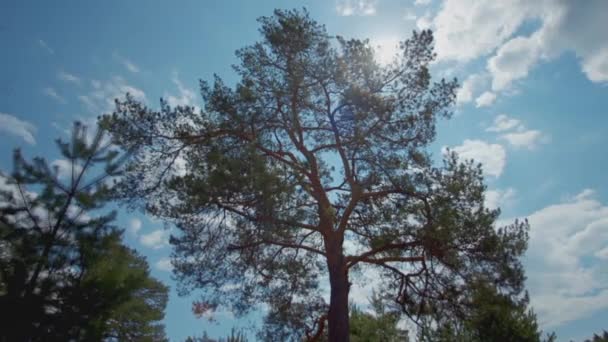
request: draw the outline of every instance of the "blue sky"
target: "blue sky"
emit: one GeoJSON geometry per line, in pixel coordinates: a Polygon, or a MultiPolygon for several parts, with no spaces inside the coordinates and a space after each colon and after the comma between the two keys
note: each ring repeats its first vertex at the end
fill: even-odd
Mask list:
{"type": "MultiPolygon", "coordinates": [[[[453,119],[439,123],[437,140],[430,149],[438,157],[448,145],[463,156],[484,163],[488,187],[487,204],[503,208],[502,221],[528,216],[532,227],[530,245],[525,261],[532,304],[546,330],[556,330],[561,341],[583,338],[608,327],[608,225],[608,152],[608,35],[608,2],[602,0],[581,2],[554,0],[532,1],[412,0],[402,1],[376,0],[287,2],[283,1],[173,1],[40,2],[4,0],[0,4],[0,170],[10,170],[12,148],[20,146],[28,156],[43,155],[52,160],[58,158],[52,141],[66,132],[75,118],[92,124],[96,116],[111,110],[112,99],[129,92],[154,107],[162,96],[172,104],[202,105],[197,90],[198,79],[210,79],[215,72],[231,83],[236,79],[229,65],[237,62],[233,51],[258,39],[256,17],[271,14],[274,8],[306,7],[317,21],[324,23],[331,34],[370,39],[380,50],[380,60],[387,57],[398,40],[407,38],[414,28],[432,28],[435,32],[438,61],[433,67],[434,76],[458,77],[462,84],[453,119]]],[[[170,251],[162,224],[135,213],[120,213],[126,242],[148,257],[154,275],[173,287],[166,317],[168,335],[175,341],[206,330],[213,336],[227,332],[232,325],[257,324],[257,315],[236,321],[229,312],[218,312],[215,323],[193,317],[190,309],[193,298],[177,298],[167,262],[170,251]]],[[[364,300],[367,289],[359,288],[351,294],[364,300]]]]}

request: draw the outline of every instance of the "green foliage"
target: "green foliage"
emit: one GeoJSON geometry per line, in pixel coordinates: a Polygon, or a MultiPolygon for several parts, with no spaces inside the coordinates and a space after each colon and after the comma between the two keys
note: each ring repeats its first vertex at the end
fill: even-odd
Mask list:
{"type": "Polygon", "coordinates": [[[71,142],[57,141],[63,160],[58,163],[49,164],[44,158],[34,158],[30,163],[17,149],[14,156],[14,171],[10,177],[0,173],[0,279],[0,318],[4,328],[0,330],[0,341],[45,341],[51,336],[56,340],[84,340],[91,341],[116,338],[122,341],[165,341],[163,326],[157,323],[162,319],[167,299],[167,288],[149,276],[148,266],[144,258],[121,244],[122,232],[112,225],[115,213],[104,213],[103,208],[111,198],[112,177],[118,177],[121,159],[100,130],[89,138],[85,127],[76,123],[71,142]]]}
{"type": "Polygon", "coordinates": [[[371,305],[374,311],[373,313],[362,312],[357,306],[351,306],[350,319],[350,340],[353,342],[372,342],[376,341],[395,342],[405,342],[409,340],[407,332],[398,328],[397,326],[401,316],[399,312],[392,311],[388,311],[380,298],[374,295],[371,299],[371,305]]]}
{"type": "Polygon", "coordinates": [[[97,255],[89,273],[83,280],[83,286],[93,288],[97,294],[97,301],[101,298],[106,301],[111,301],[106,317],[97,317],[98,325],[103,326],[105,336],[115,338],[119,341],[165,341],[164,326],[159,323],[164,317],[164,311],[168,298],[168,288],[149,274],[149,268],[145,258],[137,254],[137,252],[117,243],[97,255]]]}
{"type": "Polygon", "coordinates": [[[494,226],[500,211],[485,208],[482,167],[448,152],[443,165],[434,165],[426,149],[436,136],[436,120],[450,117],[457,90],[457,80],[432,81],[428,66],[434,59],[432,31],[417,32],[400,44],[399,56],[389,65],[378,64],[370,41],[330,36],[306,11],[275,11],[273,16],[259,18],[261,40],[236,52],[241,62],[234,68],[241,80],[232,88],[216,76],[212,82],[201,81],[201,92],[205,106],[200,112],[189,106],[171,107],[163,100],[158,110],[149,108],[130,97],[118,103],[115,112],[101,119],[102,125],[112,132],[113,141],[131,154],[119,194],[123,200],[177,226],[180,232],[173,238],[175,271],[183,294],[200,288],[205,306],[225,306],[240,315],[264,302],[269,310],[259,339],[291,341],[317,337],[326,316],[330,339],[348,341],[348,283],[357,281],[356,271],[376,270],[382,300],[396,302],[404,316],[417,323],[424,319],[440,320],[444,314],[460,314],[475,291],[473,284],[480,277],[496,285],[501,294],[516,299],[522,296],[524,275],[520,259],[527,247],[528,222],[519,220],[505,227],[494,226]],[[319,284],[320,277],[331,278],[330,304],[324,301],[319,284]],[[346,250],[345,243],[357,248],[346,250]]]}
{"type": "Polygon", "coordinates": [[[553,342],[555,338],[554,334],[548,335],[546,339],[542,339],[542,333],[539,329],[536,317],[532,310],[527,308],[527,296],[516,302],[508,296],[498,293],[494,287],[488,284],[480,282],[476,285],[476,291],[467,306],[467,311],[462,318],[454,317],[446,317],[437,324],[434,329],[429,325],[421,329],[418,337],[420,341],[426,341],[430,342],[441,341],[484,342],[498,341],[511,342],[553,342]]]}
{"type": "Polygon", "coordinates": [[[583,342],[608,342],[608,331],[603,331],[603,334],[600,335],[596,334],[590,339],[587,339],[583,342]]]}

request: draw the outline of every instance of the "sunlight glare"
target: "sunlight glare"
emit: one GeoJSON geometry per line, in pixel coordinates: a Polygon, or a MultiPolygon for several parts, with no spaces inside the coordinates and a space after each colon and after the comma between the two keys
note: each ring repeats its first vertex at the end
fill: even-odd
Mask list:
{"type": "Polygon", "coordinates": [[[376,59],[380,65],[385,66],[391,63],[399,50],[399,38],[392,36],[390,37],[383,37],[375,39],[370,39],[370,44],[374,49],[376,55],[376,59]]]}

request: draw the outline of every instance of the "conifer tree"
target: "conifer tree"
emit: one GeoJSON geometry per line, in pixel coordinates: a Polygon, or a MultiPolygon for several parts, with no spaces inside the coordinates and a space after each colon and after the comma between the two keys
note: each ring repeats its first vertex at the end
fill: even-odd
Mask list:
{"type": "Polygon", "coordinates": [[[160,325],[167,299],[167,288],[150,276],[146,260],[121,244],[122,231],[112,224],[115,214],[104,209],[111,197],[112,180],[120,174],[121,156],[100,130],[88,138],[86,126],[75,123],[71,141],[57,141],[63,159],[50,163],[44,158],[38,157],[29,162],[18,149],[14,154],[14,171],[9,175],[0,172],[0,320],[4,323],[0,333],[0,341],[101,340],[115,337],[125,341],[164,341],[164,328],[160,325]]]}
{"type": "Polygon", "coordinates": [[[129,97],[117,103],[116,112],[103,118],[103,124],[112,132],[115,143],[132,153],[120,194],[128,203],[176,225],[179,233],[172,237],[175,271],[184,294],[199,288],[203,300],[208,307],[224,306],[239,315],[265,302],[268,312],[264,332],[276,332],[274,340],[316,339],[327,328],[329,341],[349,341],[349,289],[358,280],[352,271],[374,269],[379,272],[377,290],[401,308],[402,313],[415,322],[430,315],[462,314],[463,299],[472,296],[471,282],[483,276],[508,296],[522,296],[524,275],[519,258],[527,247],[527,221],[496,228],[499,211],[484,207],[484,186],[481,167],[471,162],[462,162],[452,153],[447,153],[443,165],[436,166],[426,148],[434,140],[436,120],[450,117],[457,87],[456,80],[432,82],[429,67],[434,58],[432,31],[414,32],[412,37],[402,42],[394,62],[383,66],[376,61],[373,46],[366,40],[333,37],[305,11],[276,10],[273,16],[260,18],[261,41],[236,51],[240,62],[234,69],[241,80],[232,87],[216,76],[212,83],[200,82],[204,108],[199,111],[190,106],[171,107],[163,100],[158,111],[129,97]],[[329,304],[324,301],[321,283],[327,278],[330,287],[329,304]]]}

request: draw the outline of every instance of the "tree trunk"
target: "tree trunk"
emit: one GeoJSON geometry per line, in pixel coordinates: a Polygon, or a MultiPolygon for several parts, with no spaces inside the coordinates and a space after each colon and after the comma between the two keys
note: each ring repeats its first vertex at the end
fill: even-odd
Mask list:
{"type": "Polygon", "coordinates": [[[328,329],[330,342],[349,342],[349,319],[348,296],[350,286],[342,249],[342,243],[337,242],[330,242],[327,247],[328,257],[327,261],[328,265],[331,292],[330,297],[330,305],[328,315],[328,329]]]}

